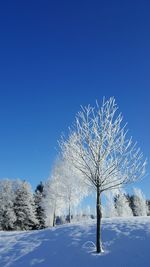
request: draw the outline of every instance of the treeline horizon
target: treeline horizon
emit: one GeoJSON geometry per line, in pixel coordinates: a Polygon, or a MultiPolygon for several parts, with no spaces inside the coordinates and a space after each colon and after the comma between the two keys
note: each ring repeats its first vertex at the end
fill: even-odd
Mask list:
{"type": "MultiPolygon", "coordinates": [[[[41,181],[36,187],[34,191],[32,189],[30,183],[24,180],[22,181],[18,179],[16,180],[4,179],[0,181],[0,230],[7,231],[11,231],[36,230],[43,229],[49,226],[54,226],[60,224],[68,223],[74,220],[78,221],[84,219],[95,219],[96,215],[92,213],[87,205],[87,211],[79,210],[75,215],[72,211],[70,215],[62,209],[62,213],[58,212],[51,214],[53,221],[52,225],[47,225],[47,210],[45,207],[44,202],[46,198],[46,190],[47,183],[41,181]]],[[[119,217],[142,216],[150,216],[150,199],[145,199],[143,194],[140,189],[136,189],[133,195],[127,194],[121,191],[115,194],[110,195],[106,197],[107,201],[105,206],[103,208],[103,217],[119,217]]]]}

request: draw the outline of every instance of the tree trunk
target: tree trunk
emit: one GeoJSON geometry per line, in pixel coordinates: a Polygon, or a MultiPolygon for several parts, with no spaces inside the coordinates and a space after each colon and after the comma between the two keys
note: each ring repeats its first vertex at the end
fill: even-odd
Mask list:
{"type": "Polygon", "coordinates": [[[101,236],[101,223],[102,215],[101,206],[101,202],[100,189],[98,185],[97,188],[97,228],[96,243],[97,253],[101,253],[102,251],[101,236]]]}
{"type": "Polygon", "coordinates": [[[70,224],[71,220],[71,213],[70,202],[69,204],[69,208],[68,221],[70,224]]]}
{"type": "Polygon", "coordinates": [[[53,227],[55,227],[56,215],[55,217],[55,212],[54,210],[53,219],[53,227]]]}

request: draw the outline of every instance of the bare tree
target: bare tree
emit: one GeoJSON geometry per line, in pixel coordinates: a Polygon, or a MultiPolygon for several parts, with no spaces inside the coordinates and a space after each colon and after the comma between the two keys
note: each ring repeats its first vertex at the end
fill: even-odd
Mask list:
{"type": "Polygon", "coordinates": [[[88,192],[87,188],[84,183],[82,178],[80,176],[78,171],[74,171],[70,164],[69,160],[61,159],[57,162],[57,176],[58,176],[61,189],[61,194],[67,207],[68,211],[68,221],[70,224],[71,220],[71,215],[72,209],[73,207],[77,207],[81,201],[86,195],[87,197],[88,192]]]}
{"type": "Polygon", "coordinates": [[[108,100],[104,99],[101,108],[96,102],[96,107],[92,107],[89,105],[81,110],[77,115],[75,125],[70,130],[70,134],[67,140],[62,139],[61,144],[62,153],[65,158],[70,161],[73,167],[79,171],[84,181],[96,191],[97,199],[96,207],[97,213],[97,228],[96,241],[97,253],[102,252],[101,231],[102,208],[101,205],[101,195],[104,191],[118,188],[126,184],[131,183],[144,176],[145,172],[146,162],[143,158],[143,155],[135,142],[133,144],[132,138],[128,138],[128,132],[126,129],[126,125],[122,125],[123,118],[121,114],[118,114],[118,108],[113,97],[108,100]]]}
{"type": "Polygon", "coordinates": [[[53,226],[54,228],[56,221],[56,214],[58,215],[62,213],[64,209],[65,204],[64,200],[64,196],[62,193],[62,185],[60,182],[60,178],[58,172],[58,168],[55,164],[53,172],[49,179],[45,182],[43,194],[44,196],[42,205],[45,211],[45,213],[46,221],[45,219],[46,226],[53,226]]]}

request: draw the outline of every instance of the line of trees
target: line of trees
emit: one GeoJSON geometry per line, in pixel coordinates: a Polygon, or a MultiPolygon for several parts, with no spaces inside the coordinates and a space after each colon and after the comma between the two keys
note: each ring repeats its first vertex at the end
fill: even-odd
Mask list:
{"type": "Polygon", "coordinates": [[[122,217],[141,216],[149,216],[150,214],[150,203],[148,199],[147,201],[141,189],[135,188],[133,189],[133,193],[132,195],[126,194],[126,192],[122,190],[121,189],[114,192],[110,192],[106,194],[106,205],[103,212],[105,217],[111,217],[109,218],[116,217],[122,217]]]}
{"type": "Polygon", "coordinates": [[[45,219],[44,210],[41,205],[42,201],[42,193],[39,189],[33,194],[30,184],[25,181],[17,180],[13,180],[6,179],[0,181],[0,230],[27,230],[40,229],[45,227],[45,219]]]}
{"type": "MultiPolygon", "coordinates": [[[[87,189],[83,184],[80,194],[78,190],[77,177],[72,185],[68,184],[69,176],[67,180],[67,186],[65,183],[61,183],[63,174],[61,169],[65,167],[59,160],[55,166],[53,176],[48,181],[43,184],[42,182],[37,186],[35,192],[32,192],[30,184],[26,181],[16,180],[12,181],[7,179],[0,181],[0,230],[10,231],[13,230],[32,230],[41,229],[58,224],[69,222],[72,220],[81,220],[89,218],[96,218],[88,205],[85,210],[75,209],[80,203],[82,199],[88,195],[87,189]]],[[[126,192],[120,189],[116,191],[107,192],[105,196],[106,198],[105,204],[103,208],[103,217],[120,217],[143,216],[150,216],[150,200],[146,199],[144,195],[140,189],[134,188],[132,195],[126,194],[126,192]]]]}
{"type": "MultiPolygon", "coordinates": [[[[78,190],[79,184],[79,178],[74,176],[69,171],[68,164],[64,162],[58,161],[56,162],[53,172],[50,178],[44,183],[41,182],[36,188],[35,192],[32,192],[31,186],[28,182],[19,180],[13,180],[5,179],[0,181],[0,230],[10,231],[13,230],[30,230],[41,229],[58,224],[67,222],[70,223],[75,209],[83,198],[87,194],[87,190],[84,185],[80,187],[80,190],[78,190]]],[[[79,212],[76,217],[79,219],[80,215],[79,212]]]]}

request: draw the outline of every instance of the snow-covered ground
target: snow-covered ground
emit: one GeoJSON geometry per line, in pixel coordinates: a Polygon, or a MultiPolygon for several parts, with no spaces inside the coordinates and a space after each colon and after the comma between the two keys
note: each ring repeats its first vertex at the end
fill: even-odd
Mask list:
{"type": "Polygon", "coordinates": [[[0,232],[0,267],[7,267],[11,266],[16,267],[27,267],[31,266],[48,267],[50,266],[55,267],[65,266],[66,267],[95,267],[99,266],[106,267],[146,267],[150,266],[150,218],[146,217],[140,218],[134,217],[129,219],[123,219],[119,218],[113,219],[104,219],[102,228],[103,244],[105,252],[100,256],[93,252],[94,248],[92,242],[95,242],[95,223],[91,222],[85,223],[66,225],[55,228],[38,231],[24,232],[0,232]]]}

